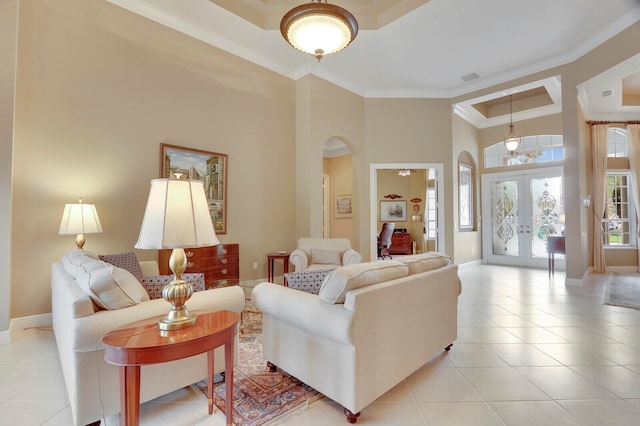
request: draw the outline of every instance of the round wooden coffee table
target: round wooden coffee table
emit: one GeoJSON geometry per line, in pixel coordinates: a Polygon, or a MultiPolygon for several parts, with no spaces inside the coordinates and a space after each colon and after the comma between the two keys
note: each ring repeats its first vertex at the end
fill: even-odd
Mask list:
{"type": "Polygon", "coordinates": [[[197,323],[193,326],[179,330],[164,331],[158,328],[157,322],[162,316],[132,323],[110,332],[102,339],[105,346],[105,361],[119,366],[120,388],[121,424],[125,426],[139,425],[140,379],[140,365],[160,363],[181,359],[207,352],[208,378],[207,392],[210,415],[213,411],[213,388],[214,348],[225,345],[225,373],[226,391],[225,412],[227,425],[232,425],[234,339],[238,332],[239,314],[229,311],[216,311],[214,312],[197,312],[197,323]]]}

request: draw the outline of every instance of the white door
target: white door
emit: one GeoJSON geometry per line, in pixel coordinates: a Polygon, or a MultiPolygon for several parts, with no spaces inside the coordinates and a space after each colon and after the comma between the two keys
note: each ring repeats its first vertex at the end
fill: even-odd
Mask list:
{"type": "MultiPolygon", "coordinates": [[[[564,213],[563,176],[562,168],[547,168],[528,171],[484,175],[482,179],[483,197],[483,258],[485,263],[542,268],[548,267],[547,235],[562,234],[564,225],[558,223],[559,216],[564,213]]],[[[564,269],[564,255],[556,255],[556,268],[564,269]]]]}

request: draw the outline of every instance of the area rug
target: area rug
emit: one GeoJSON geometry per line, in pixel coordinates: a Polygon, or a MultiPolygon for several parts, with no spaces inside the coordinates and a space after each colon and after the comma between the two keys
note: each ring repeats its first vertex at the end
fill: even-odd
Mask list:
{"type": "MultiPolygon", "coordinates": [[[[319,392],[279,369],[275,372],[269,372],[262,354],[262,334],[251,334],[261,327],[261,314],[255,311],[247,313],[243,312],[243,324],[245,332],[240,334],[239,341],[239,365],[234,369],[233,424],[239,426],[258,426],[277,423],[306,408],[308,404],[324,397],[319,392]],[[260,327],[254,323],[260,322],[260,327]]],[[[214,403],[220,410],[224,411],[226,389],[223,375],[215,375],[214,380],[214,403]]],[[[207,380],[195,384],[206,396],[207,380]]]]}
{"type": "Polygon", "coordinates": [[[625,274],[613,273],[605,294],[605,304],[636,309],[640,309],[640,274],[625,274]]]}

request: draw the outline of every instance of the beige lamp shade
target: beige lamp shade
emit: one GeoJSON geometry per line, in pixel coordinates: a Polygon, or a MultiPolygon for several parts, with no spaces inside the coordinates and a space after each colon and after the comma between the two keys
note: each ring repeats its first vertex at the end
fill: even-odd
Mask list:
{"type": "Polygon", "coordinates": [[[193,180],[169,179],[155,179],[151,181],[151,186],[138,240],[134,247],[141,249],[194,248],[220,244],[215,233],[202,182],[193,180]]]}
{"type": "Polygon", "coordinates": [[[78,249],[82,249],[85,243],[84,234],[100,233],[103,231],[101,223],[94,204],[83,204],[80,198],[78,204],[66,204],[63,213],[59,229],[59,235],[71,235],[76,234],[76,244],[78,249]]]}

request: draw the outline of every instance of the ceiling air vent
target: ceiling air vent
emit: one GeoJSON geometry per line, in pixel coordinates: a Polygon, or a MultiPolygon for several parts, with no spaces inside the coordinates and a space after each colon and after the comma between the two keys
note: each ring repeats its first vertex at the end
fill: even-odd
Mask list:
{"type": "Polygon", "coordinates": [[[476,73],[472,73],[461,77],[463,81],[464,80],[466,82],[479,78],[479,77],[476,73]]]}
{"type": "Polygon", "coordinates": [[[601,97],[608,97],[613,95],[613,90],[606,90],[601,92],[601,97]]]}

